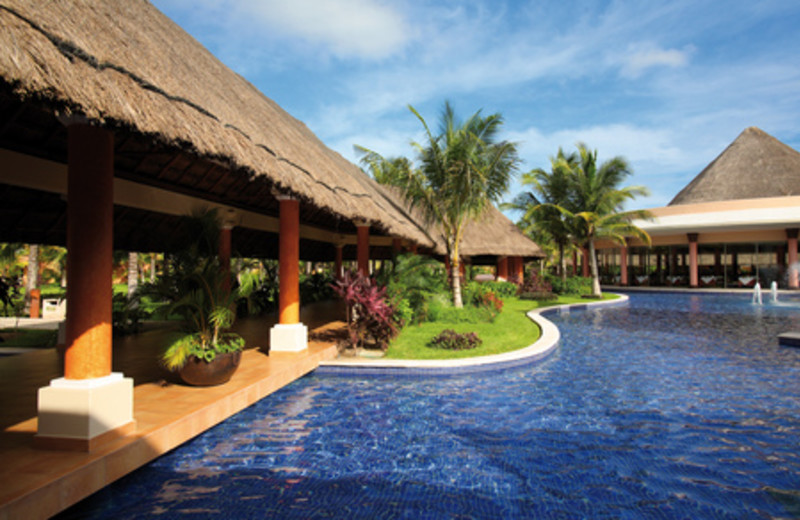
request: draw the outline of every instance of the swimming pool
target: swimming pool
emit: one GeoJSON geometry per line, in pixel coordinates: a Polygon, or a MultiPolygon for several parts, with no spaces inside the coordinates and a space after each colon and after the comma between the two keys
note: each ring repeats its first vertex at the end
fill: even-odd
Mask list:
{"type": "Polygon", "coordinates": [[[562,345],[546,360],[513,369],[447,377],[307,376],[65,512],[62,518],[203,518],[221,515],[236,518],[764,518],[800,516],[800,349],[777,346],[777,333],[800,329],[800,309],[752,305],[746,295],[631,294],[630,306],[548,315],[562,331],[562,345]]]}

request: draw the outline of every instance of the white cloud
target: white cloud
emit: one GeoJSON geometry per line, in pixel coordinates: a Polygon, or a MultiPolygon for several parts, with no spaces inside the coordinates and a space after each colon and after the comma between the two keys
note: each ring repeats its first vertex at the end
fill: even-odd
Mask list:
{"type": "Polygon", "coordinates": [[[679,68],[687,65],[689,61],[689,57],[695,48],[688,46],[682,50],[674,49],[663,49],[650,44],[631,46],[628,52],[623,59],[623,63],[621,71],[623,76],[633,78],[639,77],[645,70],[657,67],[679,68]]]}
{"type": "Polygon", "coordinates": [[[376,0],[339,0],[335,2],[328,0],[251,0],[240,4],[241,14],[254,16],[271,30],[292,37],[299,37],[312,44],[326,47],[339,57],[383,58],[399,52],[407,42],[410,31],[402,14],[396,9],[376,0]]]}

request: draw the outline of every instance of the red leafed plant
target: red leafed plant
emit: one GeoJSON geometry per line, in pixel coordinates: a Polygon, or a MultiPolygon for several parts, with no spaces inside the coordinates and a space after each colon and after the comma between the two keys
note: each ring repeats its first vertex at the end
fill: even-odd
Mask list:
{"type": "Polygon", "coordinates": [[[379,286],[370,278],[365,276],[358,272],[346,272],[342,278],[331,285],[335,293],[345,301],[347,313],[348,338],[350,347],[357,349],[364,346],[367,341],[372,340],[378,348],[385,350],[388,346],[389,341],[395,337],[399,331],[395,310],[391,304],[386,300],[386,288],[379,286]]]}
{"type": "Polygon", "coordinates": [[[491,291],[487,291],[480,295],[480,304],[491,312],[493,317],[500,313],[503,307],[503,301],[497,297],[495,293],[491,291]]]}

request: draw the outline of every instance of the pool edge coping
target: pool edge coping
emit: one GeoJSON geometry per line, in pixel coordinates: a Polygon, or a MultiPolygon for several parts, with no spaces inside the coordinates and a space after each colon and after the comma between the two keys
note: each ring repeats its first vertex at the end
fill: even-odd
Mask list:
{"type": "Polygon", "coordinates": [[[612,293],[619,297],[612,300],[593,301],[558,305],[534,309],[527,312],[526,316],[540,328],[541,334],[532,345],[504,353],[474,357],[444,360],[378,359],[354,359],[350,360],[334,359],[320,363],[315,372],[327,374],[376,374],[381,373],[402,374],[443,375],[490,370],[526,364],[542,359],[550,355],[559,343],[561,335],[557,326],[542,315],[550,313],[568,313],[575,310],[581,310],[601,306],[619,306],[628,304],[629,298],[627,294],[612,293]]]}

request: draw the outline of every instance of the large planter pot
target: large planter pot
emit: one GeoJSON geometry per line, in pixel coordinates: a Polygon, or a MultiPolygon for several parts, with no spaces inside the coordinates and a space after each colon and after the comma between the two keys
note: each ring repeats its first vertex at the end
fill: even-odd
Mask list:
{"type": "Polygon", "coordinates": [[[212,386],[222,384],[229,380],[238,367],[241,359],[241,351],[237,351],[231,353],[219,354],[210,362],[194,357],[193,357],[179,370],[179,374],[182,380],[189,385],[198,386],[212,386]]]}

